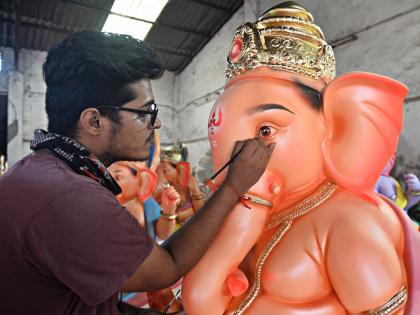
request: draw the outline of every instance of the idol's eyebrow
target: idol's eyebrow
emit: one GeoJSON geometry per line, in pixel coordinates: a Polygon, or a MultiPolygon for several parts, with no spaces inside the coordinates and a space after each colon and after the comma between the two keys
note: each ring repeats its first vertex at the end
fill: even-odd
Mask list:
{"type": "Polygon", "coordinates": [[[247,112],[248,115],[253,115],[257,113],[275,109],[278,110],[284,110],[289,112],[295,115],[295,113],[291,111],[291,110],[284,106],[279,104],[262,104],[250,109],[247,112]]]}

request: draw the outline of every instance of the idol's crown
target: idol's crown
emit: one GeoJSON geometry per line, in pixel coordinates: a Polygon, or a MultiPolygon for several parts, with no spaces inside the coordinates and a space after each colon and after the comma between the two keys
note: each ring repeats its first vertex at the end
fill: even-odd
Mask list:
{"type": "Polygon", "coordinates": [[[187,147],[183,144],[182,144],[177,145],[161,146],[161,160],[165,160],[175,164],[182,161],[186,161],[188,156],[188,151],[187,147]]]}
{"type": "Polygon", "coordinates": [[[335,77],[335,60],[332,48],[326,41],[321,29],[314,23],[313,16],[306,9],[292,1],[288,1],[272,8],[266,12],[254,23],[247,23],[237,29],[230,50],[226,72],[226,76],[228,80],[245,71],[265,66],[270,68],[294,73],[318,80],[323,80],[327,83],[335,77]]]}

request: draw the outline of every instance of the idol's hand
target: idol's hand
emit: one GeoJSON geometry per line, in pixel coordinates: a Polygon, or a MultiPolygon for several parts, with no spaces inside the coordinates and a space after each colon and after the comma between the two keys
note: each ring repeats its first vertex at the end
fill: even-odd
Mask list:
{"type": "Polygon", "coordinates": [[[202,193],[200,187],[199,188],[199,183],[195,177],[191,175],[189,179],[188,186],[189,191],[194,195],[202,193]]]}
{"type": "Polygon", "coordinates": [[[420,181],[418,177],[414,174],[410,173],[403,176],[404,180],[409,191],[410,192],[416,192],[414,193],[420,192],[420,181]]]}
{"type": "Polygon", "coordinates": [[[174,214],[178,205],[180,201],[180,196],[173,186],[171,186],[163,190],[161,199],[161,203],[162,211],[163,211],[168,214],[174,214]]]}
{"type": "Polygon", "coordinates": [[[242,141],[236,141],[232,155],[233,156],[241,150],[239,154],[230,165],[225,180],[229,187],[235,189],[237,193],[242,195],[248,191],[259,180],[266,168],[271,155],[275,147],[275,143],[272,143],[267,146],[260,138],[255,138],[242,141]]]}
{"type": "Polygon", "coordinates": [[[234,297],[240,296],[242,294],[247,290],[249,286],[249,282],[246,276],[240,269],[237,269],[234,271],[227,277],[226,282],[227,287],[231,295],[234,297]]]}

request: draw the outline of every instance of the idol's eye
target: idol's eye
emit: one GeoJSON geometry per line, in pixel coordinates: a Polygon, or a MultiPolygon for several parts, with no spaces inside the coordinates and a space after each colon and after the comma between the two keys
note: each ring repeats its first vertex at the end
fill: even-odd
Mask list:
{"type": "Polygon", "coordinates": [[[274,131],[274,128],[266,125],[262,126],[261,126],[259,130],[258,135],[259,136],[263,138],[267,138],[273,135],[274,131]]]}

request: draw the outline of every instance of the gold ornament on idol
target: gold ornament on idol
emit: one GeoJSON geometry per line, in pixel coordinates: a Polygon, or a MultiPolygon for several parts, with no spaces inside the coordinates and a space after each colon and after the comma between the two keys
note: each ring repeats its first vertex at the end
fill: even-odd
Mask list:
{"type": "Polygon", "coordinates": [[[227,81],[243,72],[260,67],[269,67],[273,69],[294,73],[318,80],[322,80],[326,83],[330,82],[335,76],[335,59],[332,47],[326,42],[323,32],[314,22],[313,16],[306,9],[291,1],[278,5],[265,13],[254,23],[247,23],[237,29],[233,40],[228,58],[228,64],[225,72],[227,81]]]}
{"type": "Polygon", "coordinates": [[[243,200],[262,206],[270,208],[272,208],[272,203],[260,197],[250,193],[245,193],[242,197],[243,200]]]}
{"type": "Polygon", "coordinates": [[[388,315],[392,313],[392,312],[396,310],[406,302],[408,297],[408,294],[406,285],[402,285],[404,286],[388,301],[384,304],[372,310],[366,311],[361,313],[360,315],[388,315]]]}
{"type": "Polygon", "coordinates": [[[303,200],[297,203],[288,209],[284,210],[279,213],[273,214],[270,218],[266,229],[270,229],[278,226],[277,230],[271,239],[264,248],[257,262],[254,282],[247,295],[238,307],[233,313],[233,315],[241,315],[246,311],[261,291],[261,281],[262,269],[267,259],[275,247],[291,227],[294,220],[300,217],[321,205],[323,203],[333,194],[336,189],[336,185],[330,182],[325,182],[316,192],[303,200]]]}
{"type": "Polygon", "coordinates": [[[168,161],[172,163],[176,164],[179,162],[183,161],[183,156],[189,153],[188,152],[188,151],[184,144],[180,144],[178,145],[161,146],[160,151],[160,159],[163,161],[168,161]]]}

